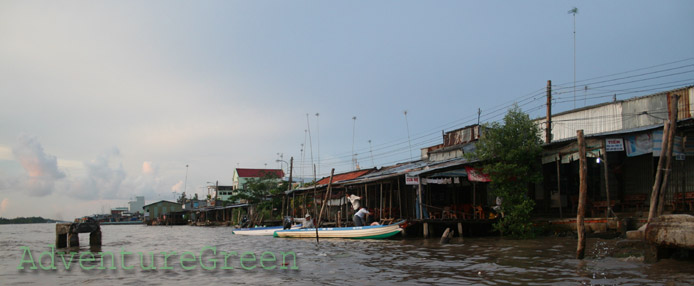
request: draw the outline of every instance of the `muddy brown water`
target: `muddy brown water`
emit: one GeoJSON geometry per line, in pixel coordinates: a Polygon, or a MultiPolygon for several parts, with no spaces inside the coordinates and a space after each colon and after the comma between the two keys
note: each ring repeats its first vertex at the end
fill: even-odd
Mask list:
{"type": "MultiPolygon", "coordinates": [[[[89,261],[88,234],[80,237],[81,248],[57,250],[77,252],[70,269],[66,270],[62,259],[69,261],[69,255],[55,255],[55,270],[31,269],[27,252],[32,254],[32,261],[36,261],[42,252],[49,250],[55,239],[55,225],[51,224],[0,225],[0,285],[30,284],[55,285],[197,285],[220,284],[283,285],[386,285],[394,284],[417,285],[694,285],[694,262],[687,260],[664,259],[654,264],[644,264],[639,257],[610,257],[618,240],[588,239],[585,260],[574,260],[576,240],[568,237],[546,237],[529,240],[514,240],[491,237],[453,239],[450,244],[440,245],[437,239],[346,240],[340,239],[322,239],[317,246],[314,239],[289,239],[233,235],[230,227],[215,227],[114,225],[102,226],[103,246],[94,252],[114,253],[113,257],[107,254],[96,255],[95,261],[89,261]],[[142,269],[138,252],[142,254],[143,264],[148,267],[152,258],[157,269],[142,269]],[[181,267],[180,258],[191,259],[193,254],[199,260],[185,262],[181,267]],[[225,256],[229,267],[234,269],[222,269],[225,256]],[[81,254],[86,258],[80,267],[78,258],[81,254]],[[218,254],[212,254],[211,248],[201,251],[205,247],[214,247],[218,254]],[[220,260],[214,268],[211,263],[212,258],[220,260]],[[136,253],[126,255],[121,260],[120,252],[136,253]],[[291,252],[296,255],[296,264],[293,263],[291,252]],[[104,268],[114,267],[117,269],[99,269],[104,261],[104,268]],[[184,251],[194,253],[181,256],[184,251]],[[221,254],[235,252],[239,255],[221,254]]],[[[45,268],[51,265],[49,255],[44,255],[42,262],[45,268]]]]}

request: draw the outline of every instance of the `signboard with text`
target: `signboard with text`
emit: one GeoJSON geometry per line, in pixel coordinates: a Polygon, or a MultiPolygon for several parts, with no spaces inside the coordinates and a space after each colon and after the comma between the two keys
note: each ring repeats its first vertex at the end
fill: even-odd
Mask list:
{"type": "Polygon", "coordinates": [[[625,151],[624,146],[623,139],[621,138],[611,138],[613,139],[608,138],[607,140],[606,138],[606,143],[605,147],[607,152],[625,151]]]}
{"type": "Polygon", "coordinates": [[[405,175],[406,185],[418,185],[419,183],[419,177],[417,176],[413,176],[405,175]]]}

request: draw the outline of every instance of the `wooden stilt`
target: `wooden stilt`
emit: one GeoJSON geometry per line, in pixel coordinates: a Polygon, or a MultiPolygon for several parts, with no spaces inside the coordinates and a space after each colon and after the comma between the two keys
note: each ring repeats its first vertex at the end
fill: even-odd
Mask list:
{"type": "Polygon", "coordinates": [[[443,234],[441,238],[440,243],[443,244],[449,243],[451,238],[453,237],[454,233],[450,228],[446,228],[446,229],[443,234]]]}
{"type": "Polygon", "coordinates": [[[670,126],[668,134],[668,139],[667,150],[661,148],[661,157],[665,156],[665,166],[663,178],[662,183],[660,187],[659,196],[656,214],[658,217],[662,214],[664,206],[665,197],[669,180],[669,176],[671,172],[672,166],[672,157],[674,141],[675,134],[677,126],[677,117],[678,107],[677,109],[678,95],[671,95],[670,100],[670,126]]]}
{"type": "Polygon", "coordinates": [[[578,242],[576,255],[577,259],[583,259],[585,254],[585,231],[584,220],[587,191],[587,175],[586,152],[583,130],[577,130],[577,137],[579,149],[579,177],[580,181],[579,194],[579,203],[577,215],[577,222],[578,242]]]}

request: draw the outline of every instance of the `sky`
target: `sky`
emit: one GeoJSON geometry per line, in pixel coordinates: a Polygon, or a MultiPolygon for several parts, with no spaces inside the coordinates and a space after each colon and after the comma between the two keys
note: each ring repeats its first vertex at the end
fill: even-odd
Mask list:
{"type": "Polygon", "coordinates": [[[320,177],[354,168],[352,158],[355,152],[359,168],[379,167],[418,158],[420,148],[441,143],[441,133],[476,123],[485,122],[500,120],[510,105],[516,103],[534,118],[544,117],[546,80],[553,80],[553,113],[611,100],[632,97],[694,84],[694,1],[62,1],[0,0],[0,217],[37,216],[68,220],[124,206],[135,196],[144,195],[147,203],[173,198],[178,193],[206,195],[209,184],[231,185],[234,168],[285,168],[293,156],[295,177],[312,177],[312,161],[320,177]],[[574,98],[573,76],[579,83],[574,98]],[[577,6],[575,18],[568,11],[577,6]]]}

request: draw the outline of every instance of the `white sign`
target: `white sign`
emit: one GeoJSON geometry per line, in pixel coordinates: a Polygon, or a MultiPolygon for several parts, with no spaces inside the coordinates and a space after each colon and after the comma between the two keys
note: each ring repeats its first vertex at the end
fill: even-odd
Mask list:
{"type": "Polygon", "coordinates": [[[612,139],[606,139],[606,143],[605,147],[607,152],[622,151],[624,151],[624,147],[623,140],[622,138],[616,138],[612,139]]]}
{"type": "Polygon", "coordinates": [[[405,175],[406,185],[418,185],[419,183],[419,177],[417,176],[413,176],[405,175]]]}

